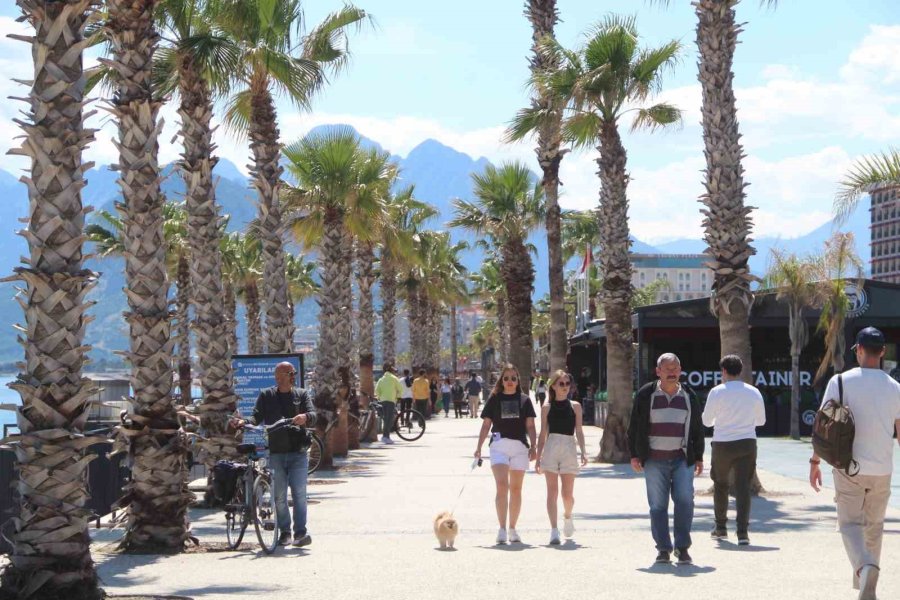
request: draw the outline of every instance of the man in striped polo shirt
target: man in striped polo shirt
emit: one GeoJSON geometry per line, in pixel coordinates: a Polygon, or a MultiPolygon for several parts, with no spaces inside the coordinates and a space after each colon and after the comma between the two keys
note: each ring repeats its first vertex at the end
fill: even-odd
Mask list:
{"type": "Polygon", "coordinates": [[[656,372],[659,379],[643,386],[637,393],[634,401],[628,435],[632,467],[636,473],[644,472],[650,509],[651,531],[658,553],[656,563],[669,563],[673,547],[680,566],[693,564],[688,550],[691,545],[690,533],[694,510],[694,496],[693,477],[703,472],[704,435],[701,408],[695,397],[680,386],[681,363],[676,355],[667,352],[658,358],[656,372]],[[670,534],[668,508],[670,494],[674,502],[674,547],[670,534]]]}

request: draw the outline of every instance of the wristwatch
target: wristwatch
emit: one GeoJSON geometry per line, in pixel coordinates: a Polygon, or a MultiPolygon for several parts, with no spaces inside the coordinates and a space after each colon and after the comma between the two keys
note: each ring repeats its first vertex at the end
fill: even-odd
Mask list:
{"type": "Polygon", "coordinates": [[[810,465],[811,464],[817,465],[821,463],[821,460],[819,459],[810,458],[809,461],[810,465]]]}

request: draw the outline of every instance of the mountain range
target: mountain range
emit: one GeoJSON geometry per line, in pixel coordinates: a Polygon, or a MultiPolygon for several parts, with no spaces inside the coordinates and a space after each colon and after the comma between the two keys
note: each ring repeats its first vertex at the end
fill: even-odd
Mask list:
{"type": "MultiPolygon", "coordinates": [[[[439,213],[428,226],[440,229],[452,216],[452,198],[471,198],[471,174],[482,171],[489,162],[485,157],[474,158],[429,138],[414,148],[404,157],[394,156],[400,168],[401,185],[414,184],[417,197],[435,206],[439,213]]],[[[93,258],[87,261],[87,266],[101,274],[97,287],[89,295],[97,303],[90,311],[95,320],[88,328],[87,342],[93,346],[92,357],[95,363],[120,362],[114,351],[127,348],[127,328],[120,315],[125,308],[123,260],[117,258],[100,260],[93,258]]],[[[24,238],[13,233],[23,226],[20,220],[27,216],[28,204],[26,189],[13,175],[0,170],[0,195],[5,201],[0,203],[0,278],[11,273],[27,250],[24,238]]],[[[217,197],[223,213],[229,215],[228,230],[243,230],[256,214],[253,194],[246,176],[230,161],[220,160],[214,172],[218,176],[217,197]]],[[[751,269],[758,274],[764,273],[769,250],[776,247],[803,254],[819,251],[834,228],[830,222],[802,236],[790,239],[762,237],[753,241],[758,253],[751,259],[751,269]]],[[[12,325],[22,321],[22,311],[14,299],[15,291],[12,283],[0,283],[0,364],[20,359],[21,354],[12,325]]],[[[87,172],[88,185],[82,194],[85,205],[111,210],[119,192],[116,173],[104,165],[87,172]]],[[[632,236],[632,251],[644,253],[701,253],[706,246],[700,239],[682,239],[652,246],[632,236]]],[[[867,264],[869,259],[868,206],[864,201],[841,228],[856,233],[857,252],[867,264]]],[[[535,297],[543,297],[548,291],[545,233],[537,230],[529,239],[538,250],[535,259],[536,282],[535,297]]],[[[184,191],[183,183],[170,164],[164,168],[163,190],[170,200],[180,199],[184,191]]],[[[314,329],[318,306],[310,299],[296,310],[298,328],[314,329]]],[[[478,270],[482,259],[481,251],[473,249],[464,253],[463,262],[472,271],[478,270]]],[[[475,241],[475,236],[464,231],[454,230],[450,233],[454,240],[475,241]]],[[[363,145],[382,148],[376,141],[363,138],[363,145]]],[[[310,133],[320,133],[338,126],[321,126],[310,133]]],[[[572,268],[581,260],[576,257],[568,267],[572,268]]]]}

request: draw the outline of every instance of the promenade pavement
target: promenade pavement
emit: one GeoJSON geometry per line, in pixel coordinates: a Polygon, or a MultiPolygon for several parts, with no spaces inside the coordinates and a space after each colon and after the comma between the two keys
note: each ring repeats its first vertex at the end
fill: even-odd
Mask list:
{"type": "MultiPolygon", "coordinates": [[[[488,462],[469,473],[480,421],[439,417],[429,421],[426,435],[416,443],[378,444],[355,452],[339,471],[315,477],[310,489],[309,525],[314,544],[304,549],[281,548],[272,556],[265,556],[254,545],[237,552],[214,552],[168,556],[127,556],[111,553],[111,532],[100,530],[93,550],[105,588],[111,594],[163,593],[206,599],[344,599],[433,600],[512,597],[521,600],[556,597],[618,599],[646,598],[756,600],[849,600],[857,597],[850,587],[851,573],[836,526],[831,489],[815,494],[804,481],[762,470],[760,476],[769,494],[754,500],[750,547],[711,542],[712,503],[707,472],[696,481],[697,507],[694,524],[693,567],[653,566],[655,551],[650,534],[644,482],[625,465],[588,464],[576,482],[575,538],[560,546],[550,547],[543,477],[530,471],[525,480],[523,509],[518,528],[524,543],[495,547],[496,526],[492,477],[488,462]],[[439,551],[431,529],[434,514],[454,507],[461,528],[456,551],[439,551]],[[457,505],[456,500],[462,486],[466,486],[457,505]]],[[[880,599],[900,599],[900,511],[890,508],[885,534],[880,599]]],[[[201,542],[222,541],[222,513],[194,510],[191,516],[201,542]]],[[[795,461],[809,456],[795,449],[788,440],[763,443],[764,453],[778,452],[795,461]]],[[[594,453],[599,446],[600,429],[585,427],[588,448],[594,453]]],[[[772,455],[760,462],[771,465],[772,455]]]]}

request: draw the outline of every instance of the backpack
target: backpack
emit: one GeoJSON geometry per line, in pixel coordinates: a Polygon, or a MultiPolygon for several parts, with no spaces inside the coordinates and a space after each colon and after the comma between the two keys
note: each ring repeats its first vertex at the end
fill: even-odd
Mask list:
{"type": "Polygon", "coordinates": [[[248,466],[244,464],[226,460],[220,460],[214,466],[212,470],[212,486],[213,496],[217,504],[221,506],[230,503],[234,497],[238,482],[243,475],[248,466]]]}
{"type": "Polygon", "coordinates": [[[831,399],[817,411],[813,427],[812,442],[815,453],[830,465],[837,469],[842,470],[849,476],[855,476],[859,471],[858,463],[853,459],[852,453],[855,434],[855,421],[849,408],[844,404],[842,376],[838,374],[837,378],[839,397],[838,403],[831,399]],[[855,466],[855,472],[850,471],[855,466]]]}

